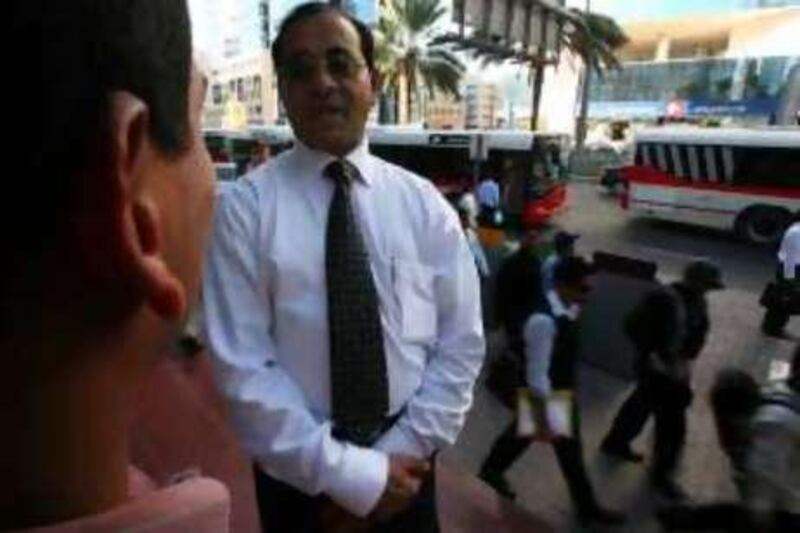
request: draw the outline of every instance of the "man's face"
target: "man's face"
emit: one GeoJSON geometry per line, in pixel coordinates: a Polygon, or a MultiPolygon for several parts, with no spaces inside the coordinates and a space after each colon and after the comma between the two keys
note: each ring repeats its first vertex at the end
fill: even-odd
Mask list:
{"type": "Polygon", "coordinates": [[[344,155],[356,147],[361,140],[368,115],[375,101],[372,75],[368,69],[360,47],[360,38],[354,26],[346,19],[334,13],[323,13],[295,23],[286,34],[282,54],[282,67],[279,73],[280,85],[280,94],[295,133],[302,142],[311,148],[339,156],[344,155]]]}
{"type": "Polygon", "coordinates": [[[163,177],[158,180],[160,209],[164,224],[164,253],[166,262],[184,285],[189,306],[195,302],[199,289],[201,272],[213,209],[215,184],[213,166],[204,142],[201,126],[202,109],[206,88],[205,78],[193,67],[191,76],[189,106],[190,133],[186,149],[175,157],[166,157],[162,163],[163,177]]]}

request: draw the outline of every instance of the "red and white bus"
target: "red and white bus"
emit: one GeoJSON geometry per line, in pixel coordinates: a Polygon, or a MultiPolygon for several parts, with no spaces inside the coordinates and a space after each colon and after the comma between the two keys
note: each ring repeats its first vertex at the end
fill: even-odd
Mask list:
{"type": "Polygon", "coordinates": [[[638,131],[635,140],[635,163],[620,170],[626,189],[622,197],[622,206],[633,212],[651,217],[734,231],[748,241],[765,244],[777,242],[794,214],[800,211],[800,128],[731,129],[663,128],[638,131]]]}

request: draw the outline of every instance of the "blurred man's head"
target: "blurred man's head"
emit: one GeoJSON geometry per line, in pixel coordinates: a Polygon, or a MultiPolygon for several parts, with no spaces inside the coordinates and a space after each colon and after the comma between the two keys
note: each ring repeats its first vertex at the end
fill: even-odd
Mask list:
{"type": "Polygon", "coordinates": [[[330,4],[313,2],[301,5],[291,12],[283,22],[272,47],[273,61],[278,75],[280,96],[297,137],[310,148],[338,156],[344,156],[358,145],[363,136],[368,115],[376,100],[378,78],[374,66],[374,43],[371,31],[363,24],[330,4]]]}
{"type": "Polygon", "coordinates": [[[593,272],[592,267],[582,257],[567,257],[558,262],[554,270],[553,279],[556,291],[564,302],[568,304],[580,304],[584,303],[591,288],[589,279],[593,272]]]}
{"type": "Polygon", "coordinates": [[[31,216],[24,226],[5,226],[8,237],[0,279],[1,322],[0,347],[7,364],[0,379],[0,414],[6,432],[0,446],[0,469],[7,481],[0,490],[0,529],[35,525],[101,511],[127,499],[128,428],[139,387],[158,354],[171,344],[198,290],[201,267],[214,198],[212,169],[199,126],[206,82],[193,67],[189,18],[185,0],[72,0],[10,4],[15,42],[39,41],[14,50],[6,67],[41,92],[26,97],[26,107],[41,110],[41,120],[24,122],[25,132],[6,138],[3,149],[20,165],[14,200],[25,204],[31,216]]]}
{"type": "Polygon", "coordinates": [[[759,386],[751,375],[737,368],[725,368],[718,373],[711,389],[710,400],[720,442],[724,450],[735,463],[742,460],[747,451],[751,418],[760,405],[761,397],[759,386]]]}
{"type": "Polygon", "coordinates": [[[17,268],[3,282],[4,297],[42,292],[42,299],[35,303],[53,310],[59,307],[64,320],[105,328],[145,309],[165,323],[178,324],[195,297],[213,200],[212,167],[199,129],[206,82],[192,64],[190,27],[185,0],[137,0],[115,1],[79,0],[71,2],[47,2],[47,8],[22,15],[19,26],[34,35],[47,35],[36,47],[15,53],[15,60],[44,75],[36,105],[44,108],[37,138],[13,137],[5,148],[25,163],[28,183],[46,189],[48,194],[25,197],[38,215],[38,239],[22,243],[14,251],[17,268]]]}

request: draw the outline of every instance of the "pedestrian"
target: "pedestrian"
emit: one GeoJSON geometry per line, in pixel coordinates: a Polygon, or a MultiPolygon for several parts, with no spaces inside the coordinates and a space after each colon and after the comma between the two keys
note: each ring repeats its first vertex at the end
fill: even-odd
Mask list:
{"type": "Polygon", "coordinates": [[[485,350],[481,318],[479,283],[474,260],[455,211],[429,181],[369,154],[365,126],[379,89],[371,30],[339,8],[325,2],[298,5],[283,21],[272,47],[280,94],[297,141],[294,147],[270,159],[266,164],[230,186],[220,199],[203,288],[205,326],[219,381],[228,402],[233,422],[247,451],[254,457],[257,494],[264,530],[281,532],[356,529],[383,531],[437,531],[434,467],[435,453],[455,440],[465,420],[485,350]]]}
{"type": "Polygon", "coordinates": [[[479,209],[478,222],[480,226],[492,228],[499,228],[502,224],[502,214],[500,210],[500,187],[497,181],[491,177],[485,177],[478,185],[476,192],[479,209]]]}
{"type": "MultiPolygon", "coordinates": [[[[572,257],[559,262],[554,273],[555,289],[547,294],[546,302],[535,312],[531,314],[525,324],[523,334],[526,382],[538,405],[545,405],[553,398],[566,392],[572,398],[571,409],[572,430],[570,434],[555,434],[556,429],[548,426],[548,416],[539,417],[544,427],[543,433],[550,436],[555,453],[580,521],[585,524],[621,524],[625,516],[599,505],[585,468],[582,449],[580,421],[578,413],[576,370],[577,365],[579,333],[577,319],[589,289],[588,280],[591,268],[582,258],[572,257]]],[[[516,496],[503,475],[531,444],[532,438],[518,436],[516,420],[512,422],[494,443],[480,470],[480,477],[501,494],[512,499],[516,496]]]]}
{"type": "Polygon", "coordinates": [[[541,276],[543,288],[545,294],[553,290],[553,275],[555,268],[560,261],[567,257],[571,257],[575,255],[575,243],[578,239],[579,235],[570,233],[565,231],[560,231],[554,236],[553,243],[553,249],[543,263],[541,276]]]}
{"type": "Polygon", "coordinates": [[[482,282],[490,277],[490,268],[484,251],[480,243],[477,235],[470,222],[470,214],[468,210],[459,207],[457,210],[460,223],[468,245],[476,266],[477,271],[482,282]]]}
{"type": "Polygon", "coordinates": [[[762,302],[767,308],[760,328],[765,335],[779,338],[783,338],[787,336],[785,329],[790,317],[800,305],[800,286],[800,211],[798,211],[783,237],[777,257],[778,261],[776,280],[772,293],[773,297],[762,298],[762,302]]]}
{"type": "Polygon", "coordinates": [[[647,294],[626,319],[625,330],[637,353],[636,365],[637,379],[636,388],[623,404],[601,446],[601,450],[612,457],[633,462],[642,462],[643,456],[630,447],[631,441],[639,435],[651,414],[655,419],[654,455],[651,467],[651,484],[660,494],[670,499],[683,499],[685,494],[674,478],[685,440],[686,426],[686,412],[692,400],[691,377],[691,366],[704,347],[710,326],[706,296],[709,291],[723,289],[721,270],[714,264],[705,260],[695,260],[685,268],[682,280],[664,288],[659,288],[647,294]]]}
{"type": "MultiPolygon", "coordinates": [[[[193,64],[189,14],[185,1],[128,0],[124,2],[80,1],[68,2],[7,3],[11,41],[21,43],[43,35],[35,44],[18,47],[7,61],[10,70],[26,79],[44,75],[46,83],[37,84],[40,119],[15,121],[21,130],[5,139],[4,148],[25,178],[10,184],[11,194],[36,212],[35,222],[23,226],[4,219],[7,234],[0,278],[0,349],[4,356],[0,385],[0,413],[3,435],[0,441],[0,530],[94,531],[109,530],[225,532],[229,508],[227,490],[217,482],[202,483],[203,494],[181,484],[162,490],[148,485],[146,496],[129,492],[130,445],[142,387],[172,346],[197,295],[214,200],[213,167],[203,141],[201,126],[206,82],[193,64]],[[183,503],[179,515],[170,504],[178,499],[183,503]],[[213,503],[204,497],[216,493],[213,503]]],[[[3,213],[18,222],[18,211],[10,208],[3,213]]]]}
{"type": "Polygon", "coordinates": [[[503,328],[509,348],[521,361],[523,357],[522,330],[525,322],[535,310],[541,307],[544,302],[541,279],[541,263],[539,257],[540,232],[536,229],[528,229],[521,238],[519,248],[501,264],[496,277],[494,302],[497,322],[503,328]]]}
{"type": "Polygon", "coordinates": [[[795,349],[789,380],[770,385],[761,391],[752,376],[738,369],[725,369],[719,373],[712,388],[711,399],[720,442],[730,461],[734,480],[739,492],[739,501],[670,506],[660,510],[657,515],[665,528],[688,531],[715,530],[746,533],[754,531],[785,533],[800,531],[800,345],[795,349]]]}

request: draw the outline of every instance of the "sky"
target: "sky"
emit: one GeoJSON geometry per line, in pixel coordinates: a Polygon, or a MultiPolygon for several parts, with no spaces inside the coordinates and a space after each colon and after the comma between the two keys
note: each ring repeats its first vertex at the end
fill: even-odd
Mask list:
{"type": "MultiPolygon", "coordinates": [[[[742,0],[641,0],[637,1],[625,0],[591,0],[592,10],[606,14],[622,20],[632,20],[653,17],[667,17],[706,13],[723,12],[741,8],[749,2],[742,0]]],[[[581,8],[585,8],[586,0],[568,0],[567,5],[581,8]]]]}

